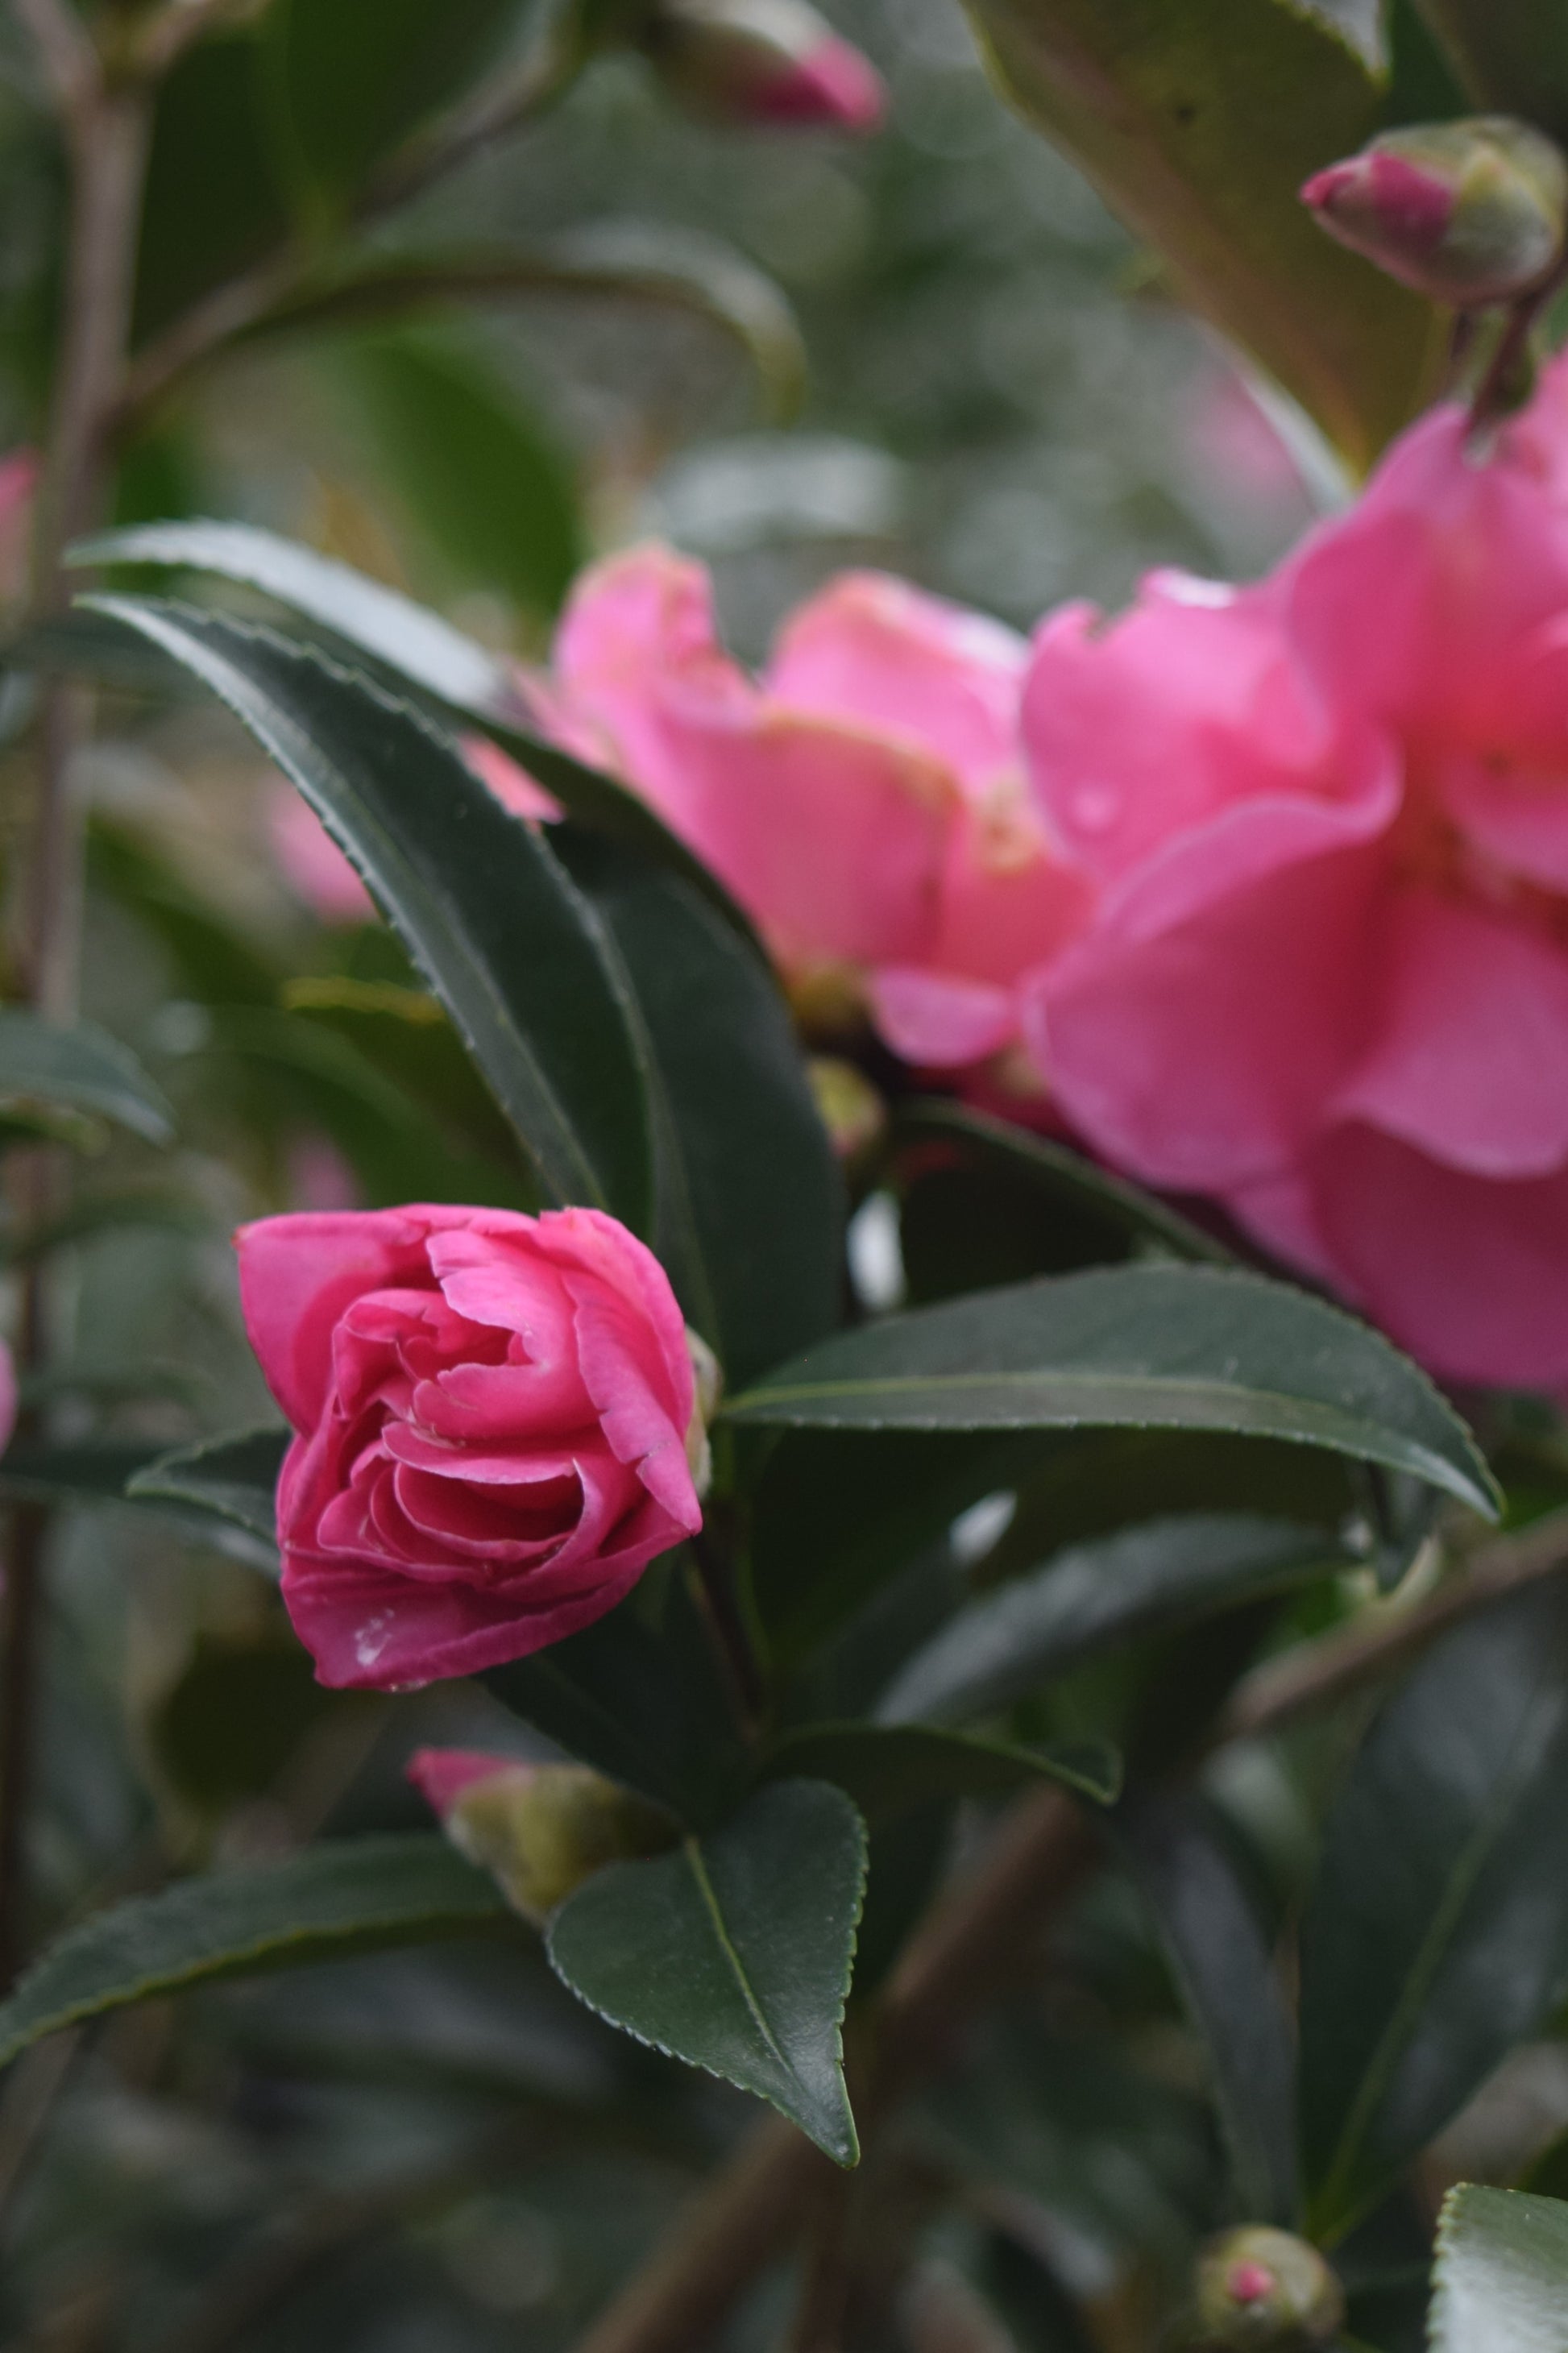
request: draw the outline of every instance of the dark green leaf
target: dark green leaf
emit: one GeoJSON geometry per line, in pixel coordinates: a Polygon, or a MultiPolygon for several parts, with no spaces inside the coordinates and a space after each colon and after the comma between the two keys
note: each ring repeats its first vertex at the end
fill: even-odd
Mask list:
{"type": "Polygon", "coordinates": [[[0,2065],[43,2034],[127,2004],[228,1976],[504,1926],[511,1917],[493,1880],[463,1861],[437,1833],[324,1842],[286,1860],[190,1880],[96,1915],[62,1936],[29,1970],[0,2010],[0,2065]]]}
{"type": "Polygon", "coordinates": [[[1294,2037],[1274,1964],[1258,1922],[1213,1822],[1200,1804],[1187,1799],[1146,1800],[1127,1809],[1120,1825],[1123,1848],[1153,1915],[1190,2013],[1207,2047],[1214,2088],[1230,2158],[1235,2218],[1294,2226],[1298,2202],[1294,2037]]]}
{"type": "Polygon", "coordinates": [[[624,981],[599,924],[536,831],[506,813],[435,729],[377,688],[270,633],[190,609],[138,599],[103,598],[95,603],[182,660],[231,707],[300,789],[358,866],[444,1003],[555,1198],[607,1208],[635,1228],[647,1226],[652,1185],[647,1112],[624,981]]]}
{"type": "Polygon", "coordinates": [[[1121,1788],[1121,1759],[1110,1743],[1096,1740],[1061,1743],[1038,1748],[979,1739],[920,1726],[886,1726],[849,1722],[810,1725],[784,1736],[769,1753],[762,1769],[766,1779],[794,1777],[831,1781],[847,1791],[873,1826],[941,1799],[1001,1795],[1034,1779],[1052,1780],[1100,1806],[1113,1803],[1121,1788]]]}
{"type": "Polygon", "coordinates": [[[439,617],[362,574],[270,533],[249,526],[209,522],[147,526],[131,533],[111,533],[80,543],[70,554],[74,563],[152,565],[208,573],[255,587],[323,628],[458,718],[479,727],[513,756],[580,821],[696,884],[747,943],[756,945],[755,933],[725,889],[645,803],[623,786],[548,743],[535,727],[507,663],[439,617]]]}
{"type": "Polygon", "coordinates": [[[647,1574],[636,1591],[597,1623],[523,1660],[488,1672],[483,1680],[499,1699],[574,1757],[664,1806],[687,1823],[701,1828],[721,1816],[745,1781],[747,1763],[716,1642],[685,1556],[679,1554],[647,1574]]]}
{"type": "Polygon", "coordinates": [[[167,1102],[128,1049],[91,1023],[63,1025],[46,1021],[27,1010],[0,1009],[0,1110],[25,1113],[31,1106],[61,1106],[69,1112],[109,1120],[154,1143],[168,1143],[173,1133],[173,1114],[167,1102]]]}
{"type": "Polygon", "coordinates": [[[221,282],[237,275],[281,244],[290,230],[290,208],[273,148],[255,37],[247,32],[201,42],[187,51],[158,91],[143,203],[136,280],[134,334],[142,343],[221,282]]]}
{"type": "Polygon", "coordinates": [[[1490,1475],[1468,1432],[1428,1380],[1374,1332],[1290,1286],[1207,1268],[1131,1266],[1037,1281],[885,1319],[822,1344],[728,1403],[735,1423],[810,1428],[961,1430],[1129,1426],[1220,1430],[1285,1439],[1411,1472],[1493,1515],[1490,1475]]]}
{"type": "Polygon", "coordinates": [[[820,1782],[795,1780],[764,1788],[719,1831],[652,1861],[613,1864],[587,1882],[556,1913],[547,1932],[550,1958],[563,1981],[591,2007],[637,2038],[768,2099],[841,2166],[858,2162],[858,2146],[843,2075],[840,2031],[864,1888],[867,1836],[858,1811],[840,1790],[820,1782]]]}
{"type": "MultiPolygon", "coordinates": [[[[1233,1264],[1233,1253],[1159,1198],[1120,1179],[1063,1145],[952,1103],[916,1102],[900,1113],[893,1135],[916,1175],[935,1157],[938,1167],[951,1166],[1011,1180],[1020,1198],[1034,1205],[1039,1224],[1047,1227],[1053,1215],[1105,1237],[1100,1257],[1134,1249],[1197,1263],[1233,1264]]],[[[1040,1263],[1026,1271],[1055,1271],[1040,1263]]],[[[922,1284],[916,1295],[935,1295],[922,1284]]],[[[906,1264],[911,1255],[906,1232],[906,1264]]]]}
{"type": "Polygon", "coordinates": [[[618,948],[642,1010],[664,1103],[658,1141],[659,1203],[655,1246],[672,1276],[689,1319],[715,1346],[729,1382],[739,1386],[832,1329],[837,1321],[842,1249],[843,1187],[783,1000],[760,963],[687,884],[573,827],[557,833],[563,862],[605,921],[618,948]]]}
{"type": "Polygon", "coordinates": [[[458,1135],[467,1148],[504,1164],[515,1154],[515,1137],[466,1054],[443,1007],[429,994],[390,982],[368,981],[337,975],[304,977],[286,986],[283,1001],[288,1011],[343,1038],[379,1072],[458,1135]]]}
{"type": "Polygon", "coordinates": [[[1563,2353],[1568,2308],[1568,2206],[1554,2200],[1489,2187],[1463,2184],[1449,2189],[1438,2225],[1429,2337],[1431,2353],[1563,2353]]]}
{"type": "Polygon", "coordinates": [[[1355,469],[1363,469],[1432,394],[1440,366],[1443,330],[1436,311],[1323,236],[1298,197],[1310,173],[1358,149],[1380,124],[1383,79],[1336,30],[1289,0],[970,0],[970,11],[994,69],[1015,104],[1078,163],[1130,226],[1164,257],[1179,290],[1205,318],[1241,343],[1314,417],[1355,469]]]}
{"type": "Polygon", "coordinates": [[[1447,1636],[1386,1704],[1363,1745],[1332,1813],[1301,1939],[1301,2087],[1303,2152],[1314,2234],[1334,2235],[1354,2221],[1471,2094],[1512,2045],[1535,2030],[1568,1969],[1568,1876],[1561,1868],[1562,1823],[1568,1806],[1568,1592],[1560,1584],[1516,1595],[1447,1636]]]}
{"type": "Polygon", "coordinates": [[[59,1507],[115,1505],[142,1514],[156,1510],[188,1541],[205,1546],[276,1577],[278,1571],[277,1546],[270,1532],[263,1538],[234,1519],[216,1515],[205,1502],[198,1506],[166,1496],[132,1496],[128,1492],[131,1482],[170,1451],[163,1443],[111,1440],[58,1446],[16,1439],[0,1459],[0,1496],[15,1496],[59,1507]]]}
{"type": "Polygon", "coordinates": [[[1277,1590],[1352,1562],[1320,1528],[1251,1516],[1208,1514],[1156,1521],[1061,1553],[1037,1569],[971,1602],[906,1662],[878,1704],[882,1723],[964,1721],[1005,1707],[1090,1654],[1257,1594],[1277,1590]]]}
{"type": "Polygon", "coordinates": [[[276,1796],[277,1786],[303,1736],[332,1712],[351,1722],[357,1711],[376,1708],[374,1698],[331,1693],[316,1682],[310,1653],[275,1620],[258,1637],[198,1633],[192,1657],[172,1689],[162,1695],[146,1720],[145,1734],[160,1772],[188,1803],[219,1815],[237,1803],[276,1796]]]}
{"type": "Polygon", "coordinates": [[[374,26],[367,23],[361,0],[270,0],[262,18],[263,48],[281,148],[307,191],[341,203],[365,178],[374,164],[430,115],[449,103],[489,64],[520,13],[519,0],[376,0],[374,26]]]}
{"type": "Polygon", "coordinates": [[[458,345],[408,335],[356,338],[332,355],[332,370],[342,377],[357,451],[369,444],[390,487],[433,552],[455,591],[501,590],[526,609],[545,617],[554,614],[584,555],[575,488],[567,457],[517,389],[478,355],[458,345]]]}
{"type": "Polygon", "coordinates": [[[275,1428],[261,1428],[228,1434],[163,1453],[127,1479],[125,1492],[133,1500],[174,1502],[229,1522],[276,1546],[275,1493],[291,1432],[275,1428]]]}

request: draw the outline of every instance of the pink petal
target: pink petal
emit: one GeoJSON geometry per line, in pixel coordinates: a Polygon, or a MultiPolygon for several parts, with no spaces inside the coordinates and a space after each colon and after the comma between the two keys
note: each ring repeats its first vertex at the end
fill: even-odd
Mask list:
{"type": "Polygon", "coordinates": [[[1334,1097],[1332,1115],[1383,1129],[1457,1168],[1478,1176],[1518,1177],[1547,1174],[1568,1158],[1568,957],[1521,926],[1428,889],[1398,892],[1384,917],[1386,973],[1381,1002],[1365,1018],[1371,1044],[1334,1097]]]}
{"type": "Polygon", "coordinates": [[[880,1036],[895,1053],[917,1068],[941,1070],[963,1068],[1000,1050],[1016,1031],[1017,1015],[1013,992],[994,984],[914,967],[887,965],[871,974],[868,992],[872,1017],[880,1036]]]}
{"type": "Polygon", "coordinates": [[[1022,638],[988,618],[925,594],[888,575],[860,572],[841,575],[795,611],[782,633],[765,682],[773,702],[805,713],[855,722],[942,759],[966,785],[978,787],[1018,760],[1017,708],[1027,647],[1022,638]]]}
{"type": "Polygon", "coordinates": [[[1352,1124],[1331,1134],[1313,1156],[1312,1174],[1321,1226],[1338,1261],[1368,1311],[1394,1338],[1437,1373],[1455,1381],[1556,1388],[1568,1377],[1568,1171],[1500,1183],[1439,1164],[1394,1137],[1352,1124]]]}
{"type": "Polygon", "coordinates": [[[318,1681],[331,1688],[417,1689],[435,1681],[473,1674],[544,1648],[603,1617],[628,1591],[659,1544],[650,1543],[646,1551],[620,1556],[591,1588],[538,1609],[529,1607],[524,1588],[517,1597],[456,1582],[421,1583],[381,1570],[359,1572],[336,1563],[321,1566],[307,1556],[286,1556],[283,1589],[293,1627],[316,1662],[318,1681]]]}
{"type": "Polygon", "coordinates": [[[268,796],[267,814],[272,849],[280,871],[298,897],[322,923],[334,925],[363,923],[375,918],[375,905],[357,871],[311,808],[292,786],[278,780],[268,796]]]}
{"type": "Polygon", "coordinates": [[[1024,1035],[1063,1112],[1106,1158],[1148,1182],[1178,1190],[1229,1192],[1279,1172],[1304,1145],[1358,1042],[1374,955],[1384,859],[1376,839],[1396,807],[1397,787],[1391,777],[1357,809],[1310,802],[1243,804],[1178,840],[1121,888],[1094,929],[1025,989],[1024,1035]]]}
{"type": "Polygon", "coordinates": [[[405,1767],[405,1777],[443,1820],[467,1788],[501,1775],[528,1775],[532,1768],[524,1761],[508,1755],[463,1749],[420,1747],[410,1757],[405,1767]]]}
{"type": "Polygon", "coordinates": [[[296,1430],[312,1429],[326,1407],[331,1377],[333,1334],[343,1311],[366,1291],[430,1279],[425,1245],[432,1226],[461,1220],[468,1213],[460,1208],[415,1205],[380,1211],[304,1213],[260,1219],[240,1228],[235,1238],[239,1264],[241,1303],[248,1336],[275,1400],[296,1430]]]}
{"type": "Polygon", "coordinates": [[[475,733],[463,736],[460,746],[465,763],[509,812],[531,822],[554,822],[563,815],[559,805],[515,760],[487,737],[475,733]]]}

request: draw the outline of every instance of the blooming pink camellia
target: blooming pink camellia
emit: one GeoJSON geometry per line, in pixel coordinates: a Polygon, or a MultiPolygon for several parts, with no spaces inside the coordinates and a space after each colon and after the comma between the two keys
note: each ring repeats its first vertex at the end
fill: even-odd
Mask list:
{"type": "Polygon", "coordinates": [[[1403,436],[1352,510],[1318,528],[1269,580],[1241,591],[1157,574],[1121,620],[1069,607],[1041,627],[1025,696],[1024,728],[1041,808],[1104,891],[1095,925],[1030,985],[1026,1031],[1057,1101],[1093,1147],[1147,1183],[1215,1196],[1279,1256],[1332,1285],[1447,1377],[1551,1387],[1568,1381],[1568,375],[1560,365],[1531,408],[1486,455],[1467,448],[1467,418],[1445,406],[1403,436]]]}
{"type": "Polygon", "coordinates": [[[520,1658],[593,1622],[625,1596],[648,1562],[702,1525],[693,1472],[703,1438],[682,1315],[658,1261],[622,1225],[598,1211],[574,1208],[532,1217],[495,1208],[419,1205],[384,1210],[276,1216],[242,1228],[237,1238],[246,1327],[273,1395],[296,1434],[280,1474],[277,1506],[285,1602],[325,1684],[405,1689],[520,1658]]]}
{"type": "Polygon", "coordinates": [[[761,681],[750,678],[720,646],[704,568],[659,546],[643,546],[599,564],[579,582],[557,636],[552,681],[536,691],[542,719],[584,757],[596,755],[651,803],[756,918],[789,978],[807,991],[864,1001],[886,1043],[912,1064],[958,1071],[1004,1050],[1017,1034],[1019,980],[1083,926],[1091,898],[1086,881],[1057,854],[1024,786],[1016,721],[1026,646],[1002,626],[876,573],[842,574],[789,617],[761,681]]]}

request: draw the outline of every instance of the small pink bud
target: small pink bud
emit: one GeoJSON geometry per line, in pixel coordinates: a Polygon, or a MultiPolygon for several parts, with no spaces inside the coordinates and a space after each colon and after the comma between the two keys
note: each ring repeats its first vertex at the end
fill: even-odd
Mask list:
{"type": "Polygon", "coordinates": [[[1339,2281],[1320,2253],[1307,2242],[1270,2226],[1254,2225],[1235,2231],[1210,2243],[1199,2258],[1195,2284],[1197,2342],[1218,2352],[1298,2353],[1333,2342],[1342,2322],[1345,2304],[1339,2281]]]}
{"type": "Polygon", "coordinates": [[[876,129],[884,112],[885,94],[879,74],[860,51],[840,37],[806,0],[675,0],[655,11],[643,43],[667,90],[691,111],[729,122],[795,127],[825,126],[861,133],[876,129]]]}
{"type": "Polygon", "coordinates": [[[1398,281],[1438,302],[1464,309],[1505,302],[1540,285],[1560,260],[1568,216],[1568,160],[1544,134],[1505,117],[1480,117],[1386,132],[1352,157],[1330,164],[1308,180],[1300,193],[1322,227],[1337,240],[1375,262],[1398,281]]]}
{"type": "Polygon", "coordinates": [[[409,1760],[405,1773],[437,1814],[448,1839],[468,1860],[492,1873],[513,1908],[538,1924],[587,1878],[612,1861],[649,1855],[673,1843],[675,1828],[659,1810],[584,1766],[538,1765],[488,1752],[422,1748],[409,1760]]]}

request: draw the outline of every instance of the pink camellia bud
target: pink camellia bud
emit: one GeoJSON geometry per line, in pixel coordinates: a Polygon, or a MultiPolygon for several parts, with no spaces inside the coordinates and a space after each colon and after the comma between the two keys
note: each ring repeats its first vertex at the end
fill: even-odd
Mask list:
{"type": "Polygon", "coordinates": [[[679,1305],[658,1261],[614,1218],[580,1207],[540,1215],[448,1205],[285,1215],[247,1225],[237,1236],[242,1304],[249,1337],[276,1400],[295,1431],[276,1497],[284,1601],[324,1684],[388,1690],[416,1687],[521,1658],[594,1622],[631,1589],[648,1562],[701,1527],[699,1479],[705,1450],[701,1387],[679,1305]]]}
{"type": "Polygon", "coordinates": [[[1344,2319],[1344,2300],[1338,2278],[1314,2247],[1290,2233],[1258,2224],[1235,2231],[1210,2243],[1200,2256],[1195,2282],[1198,2343],[1212,2348],[1256,2348],[1258,2353],[1303,2353],[1333,2341],[1344,2319]]]}
{"type": "Polygon", "coordinates": [[[1542,284],[1561,259],[1568,216],[1568,161],[1552,139],[1507,117],[1478,118],[1408,128],[1379,136],[1359,153],[1320,171],[1302,186],[1301,196],[1328,233],[1430,300],[1463,309],[1509,301],[1542,284]]]}
{"type": "Polygon", "coordinates": [[[654,11],[643,37],[643,46],[665,86],[679,102],[699,114],[728,122],[802,127],[819,125],[861,133],[876,129],[884,112],[885,94],[879,74],[860,51],[840,37],[806,0],[673,0],[654,11]]]}
{"type": "Polygon", "coordinates": [[[485,1752],[422,1748],[405,1767],[409,1778],[439,1817],[447,1837],[467,1858],[493,1873],[513,1908],[538,1925],[589,1875],[611,1862],[657,1853],[675,1842],[676,1826],[657,1809],[584,1766],[535,1765],[485,1752]]]}

